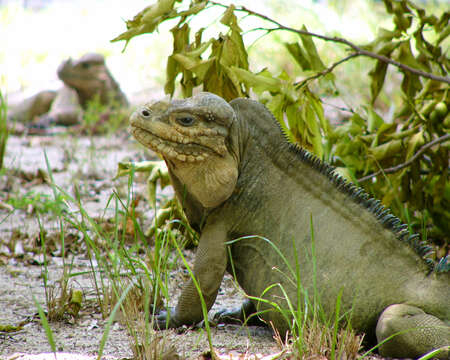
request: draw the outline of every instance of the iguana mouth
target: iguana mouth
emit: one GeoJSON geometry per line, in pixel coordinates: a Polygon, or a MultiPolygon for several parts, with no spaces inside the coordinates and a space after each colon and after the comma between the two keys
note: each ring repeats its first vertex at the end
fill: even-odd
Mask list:
{"type": "Polygon", "coordinates": [[[134,137],[143,145],[149,147],[156,152],[173,159],[185,162],[196,162],[205,160],[214,150],[200,144],[188,142],[190,139],[175,135],[169,139],[155,134],[148,129],[146,129],[136,124],[132,124],[130,130],[134,137]]]}

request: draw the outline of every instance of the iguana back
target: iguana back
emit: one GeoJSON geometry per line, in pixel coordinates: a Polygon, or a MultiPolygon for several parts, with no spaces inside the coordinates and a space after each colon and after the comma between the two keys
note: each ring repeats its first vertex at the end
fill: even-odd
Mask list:
{"type": "MultiPolygon", "coordinates": [[[[235,242],[232,247],[232,257],[235,265],[238,281],[248,294],[259,297],[270,284],[281,282],[295,304],[297,295],[295,276],[297,260],[300,268],[300,283],[312,301],[315,293],[328,315],[334,311],[339,292],[343,291],[342,297],[343,311],[350,311],[352,325],[366,332],[373,332],[379,315],[389,304],[406,303],[420,307],[426,312],[450,320],[450,285],[448,273],[429,274],[430,269],[408,242],[413,240],[398,219],[387,213],[383,207],[360,190],[334,175],[331,168],[301,148],[288,144],[273,117],[261,104],[250,100],[239,99],[231,102],[239,120],[248,124],[249,128],[245,151],[240,166],[236,190],[223,206],[224,217],[233,219],[230,238],[249,237],[235,242]],[[285,256],[291,270],[275,249],[275,245],[285,256]],[[271,241],[273,245],[259,237],[250,236],[259,235],[271,241]]],[[[418,249],[428,250],[424,245],[416,245],[418,249]]],[[[280,316],[276,313],[272,317],[280,316]]]]}

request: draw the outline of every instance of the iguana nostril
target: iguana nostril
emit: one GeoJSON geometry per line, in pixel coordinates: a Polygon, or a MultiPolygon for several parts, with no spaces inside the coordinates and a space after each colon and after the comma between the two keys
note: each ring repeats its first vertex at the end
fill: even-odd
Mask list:
{"type": "Polygon", "coordinates": [[[150,115],[150,112],[149,111],[144,109],[144,110],[141,111],[142,116],[147,117],[151,116],[150,115]]]}

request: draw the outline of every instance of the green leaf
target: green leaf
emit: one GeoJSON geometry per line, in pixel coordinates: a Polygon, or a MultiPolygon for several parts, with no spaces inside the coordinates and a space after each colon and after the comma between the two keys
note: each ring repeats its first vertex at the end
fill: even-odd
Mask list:
{"type": "Polygon", "coordinates": [[[378,161],[396,156],[401,153],[402,147],[403,147],[402,142],[401,140],[392,140],[377,147],[369,148],[369,154],[375,158],[378,161]]]}
{"type": "Polygon", "coordinates": [[[322,138],[314,110],[309,101],[305,104],[306,106],[306,117],[305,122],[307,126],[308,134],[307,139],[312,145],[312,150],[319,158],[323,158],[323,151],[322,138]]]}
{"type": "Polygon", "coordinates": [[[439,34],[438,40],[437,40],[436,44],[439,44],[445,40],[450,34],[450,24],[448,24],[449,19],[450,17],[450,13],[448,13],[450,12],[444,13],[438,23],[435,27],[437,34],[439,34]],[[447,16],[446,19],[444,17],[445,13],[447,16]]]}
{"type": "Polygon", "coordinates": [[[169,56],[167,61],[166,68],[166,82],[164,88],[165,93],[168,94],[173,95],[175,88],[175,79],[179,72],[179,67],[173,56],[169,56]]]}
{"type": "Polygon", "coordinates": [[[341,138],[345,137],[349,135],[355,137],[364,133],[366,129],[366,120],[359,115],[360,114],[355,113],[347,122],[334,128],[331,135],[333,137],[341,138]]]}
{"type": "Polygon", "coordinates": [[[366,147],[362,142],[358,141],[350,141],[350,138],[345,140],[341,141],[336,145],[335,155],[349,168],[357,171],[361,171],[365,169],[366,163],[366,147]]]}
{"type": "Polygon", "coordinates": [[[383,2],[385,5],[386,9],[388,13],[393,13],[392,1],[390,0],[383,0],[383,2]]]}
{"type": "Polygon", "coordinates": [[[203,82],[204,78],[213,62],[216,59],[210,59],[204,60],[198,59],[194,59],[191,57],[181,54],[173,54],[173,59],[177,61],[183,68],[195,74],[200,82],[203,82]]]}
{"type": "Polygon", "coordinates": [[[228,6],[221,19],[220,22],[225,25],[231,28],[234,28],[239,34],[242,30],[238,27],[237,23],[237,19],[234,13],[235,7],[232,3],[230,6],[228,6]]]}
{"type": "Polygon", "coordinates": [[[329,122],[327,118],[325,118],[324,113],[323,107],[321,101],[312,93],[308,91],[306,94],[311,105],[315,113],[315,114],[319,121],[320,125],[323,130],[325,134],[329,134],[331,131],[331,127],[329,122]]]}
{"type": "Polygon", "coordinates": [[[229,36],[224,36],[222,44],[222,48],[220,60],[221,65],[226,66],[236,66],[240,68],[247,70],[247,60],[245,55],[241,60],[240,44],[233,41],[229,36]]]}
{"type": "Polygon", "coordinates": [[[142,16],[140,22],[143,23],[152,23],[158,21],[164,15],[166,16],[172,12],[176,0],[158,0],[158,2],[154,4],[149,6],[143,11],[142,16]]]}
{"type": "Polygon", "coordinates": [[[267,103],[266,105],[267,107],[278,121],[280,124],[284,124],[283,118],[284,110],[286,105],[286,101],[285,97],[281,94],[274,95],[267,103]]]}
{"type": "Polygon", "coordinates": [[[284,45],[288,51],[293,57],[294,59],[302,69],[303,70],[311,70],[311,67],[312,68],[307,55],[298,43],[284,43],[284,45]]]}
{"type": "Polygon", "coordinates": [[[256,74],[246,70],[233,66],[229,68],[237,77],[241,81],[245,83],[248,87],[252,87],[257,92],[261,91],[280,92],[281,87],[282,83],[279,79],[273,77],[269,77],[265,75],[269,72],[265,69],[264,73],[256,74]]]}
{"type": "Polygon", "coordinates": [[[188,56],[193,57],[191,58],[199,57],[209,48],[213,41],[213,39],[210,39],[209,41],[202,43],[197,46],[192,50],[188,51],[185,52],[185,55],[188,56]]]}
{"type": "MultiPolygon", "coordinates": [[[[306,52],[308,55],[309,61],[311,65],[312,70],[317,71],[321,71],[325,69],[326,68],[319,56],[311,36],[307,35],[303,35],[301,34],[299,35],[300,37],[304,48],[305,48],[306,52]]],[[[305,25],[303,25],[301,30],[308,31],[305,25]]]]}
{"type": "Polygon", "coordinates": [[[377,136],[383,135],[388,136],[392,135],[389,133],[394,133],[397,127],[397,124],[393,123],[382,123],[379,127],[376,133],[377,136]]]}
{"type": "Polygon", "coordinates": [[[419,132],[413,135],[408,142],[408,145],[406,155],[406,160],[410,159],[414,154],[416,150],[417,149],[425,143],[424,137],[423,135],[423,131],[419,131],[419,132]]]}
{"type": "Polygon", "coordinates": [[[289,136],[292,142],[297,142],[304,147],[309,148],[309,144],[305,143],[302,131],[304,128],[301,114],[297,103],[292,103],[286,106],[286,111],[285,111],[288,122],[289,130],[289,136]]]}
{"type": "Polygon", "coordinates": [[[427,70],[414,56],[412,52],[410,42],[408,41],[404,41],[399,44],[398,49],[399,50],[396,59],[404,64],[408,65],[414,68],[422,70],[427,71],[427,70]]]}
{"type": "Polygon", "coordinates": [[[112,40],[111,41],[113,42],[125,40],[127,45],[130,40],[134,37],[146,33],[153,33],[161,23],[169,19],[180,17],[183,19],[196,14],[204,9],[208,2],[209,1],[202,1],[191,4],[190,8],[187,10],[179,12],[174,8],[176,0],[159,0],[155,3],[145,8],[141,11],[131,20],[126,21],[127,30],[112,40]]]}
{"type": "Polygon", "coordinates": [[[244,43],[242,37],[240,33],[233,30],[230,36],[230,40],[233,42],[235,51],[237,51],[238,55],[238,63],[240,67],[247,70],[249,66],[248,59],[248,54],[245,48],[244,43]]]}
{"type": "Polygon", "coordinates": [[[302,96],[298,102],[290,104],[286,107],[286,114],[288,121],[290,131],[295,140],[301,144],[301,145],[314,153],[321,158],[323,157],[323,150],[322,139],[315,112],[307,96],[302,96]]]}
{"type": "Polygon", "coordinates": [[[208,2],[209,1],[202,1],[195,3],[191,3],[189,9],[178,13],[177,16],[184,17],[197,14],[205,8],[208,2]]]}
{"type": "Polygon", "coordinates": [[[242,90],[242,83],[240,80],[233,71],[231,71],[229,67],[223,67],[224,71],[227,75],[229,82],[230,80],[233,85],[233,86],[237,93],[234,97],[230,98],[231,99],[238,97],[242,97],[246,95],[245,94],[242,90]]]}
{"type": "Polygon", "coordinates": [[[112,42],[125,40],[126,44],[134,37],[144,33],[152,33],[160,23],[166,20],[177,16],[177,12],[173,8],[176,0],[159,0],[158,2],[145,8],[140,12],[131,20],[126,21],[127,31],[121,34],[112,40],[112,42]]]}
{"type": "Polygon", "coordinates": [[[364,47],[375,52],[386,56],[398,45],[398,41],[392,41],[402,36],[402,32],[398,30],[391,31],[383,28],[380,28],[378,32],[377,36],[372,42],[364,47]]]}
{"type": "Polygon", "coordinates": [[[232,65],[240,67],[247,70],[248,68],[248,55],[246,50],[244,44],[241,33],[242,33],[242,29],[238,25],[238,21],[234,13],[235,8],[234,5],[230,5],[225,12],[221,19],[221,23],[229,27],[230,31],[229,35],[223,38],[224,42],[223,46],[223,50],[220,57],[221,60],[225,66],[230,66],[232,65]]]}
{"type": "Polygon", "coordinates": [[[189,37],[190,29],[188,25],[184,24],[184,25],[175,27],[170,30],[172,34],[173,38],[173,53],[184,52],[189,48],[189,37]]]}
{"type": "Polygon", "coordinates": [[[384,121],[381,116],[380,116],[374,111],[373,107],[368,107],[367,109],[366,107],[368,114],[368,124],[367,128],[370,133],[374,132],[376,130],[383,124],[384,124],[384,121]]]}
{"type": "Polygon", "coordinates": [[[402,71],[404,75],[403,78],[401,85],[402,90],[407,97],[412,99],[418,91],[420,91],[422,87],[421,82],[419,76],[411,74],[411,73],[406,71],[402,71]]]}
{"type": "Polygon", "coordinates": [[[272,113],[275,117],[279,123],[284,133],[288,138],[291,143],[295,141],[293,137],[291,132],[287,126],[284,120],[284,115],[285,109],[287,105],[287,101],[286,97],[282,94],[277,94],[270,99],[266,105],[267,107],[272,113]]]}
{"type": "Polygon", "coordinates": [[[369,73],[370,78],[371,76],[371,81],[370,85],[371,89],[371,101],[373,105],[380,92],[384,84],[384,82],[388,65],[387,63],[381,61],[377,61],[375,66],[369,73]]]}

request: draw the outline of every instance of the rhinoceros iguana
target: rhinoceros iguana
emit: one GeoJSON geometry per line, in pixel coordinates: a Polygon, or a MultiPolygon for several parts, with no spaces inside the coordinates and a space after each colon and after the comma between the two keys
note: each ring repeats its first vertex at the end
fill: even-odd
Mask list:
{"type": "MultiPolygon", "coordinates": [[[[282,315],[254,298],[263,297],[287,309],[286,298],[280,290],[282,286],[292,304],[296,305],[300,293],[302,303],[316,292],[326,313],[333,314],[340,293],[342,312],[347,312],[353,328],[376,336],[379,343],[396,333],[401,333],[380,346],[381,355],[395,357],[417,357],[433,349],[450,345],[450,286],[447,257],[438,262],[424,259],[431,249],[415,235],[411,236],[404,225],[377,201],[369,197],[364,191],[335,174],[332,168],[300,147],[288,143],[273,116],[261,103],[247,99],[235,99],[229,103],[212,93],[201,93],[185,100],[162,101],[143,106],[130,117],[131,132],[138,141],[163,156],[176,194],[192,227],[201,233],[193,272],[199,284],[208,309],[212,307],[226,269],[232,271],[243,290],[250,296],[262,319],[273,324],[283,334],[288,328],[288,321],[282,315]],[[290,278],[297,261],[300,271],[301,290],[290,278]],[[280,284],[266,291],[273,284],[280,284]]],[[[160,326],[176,327],[201,321],[203,317],[199,295],[191,279],[186,285],[174,310],[160,313],[155,322],[160,326]]],[[[449,354],[444,349],[439,356],[446,358],[449,354]]]]}
{"type": "Polygon", "coordinates": [[[72,125],[80,123],[88,102],[98,97],[100,104],[118,107],[128,105],[127,99],[114,79],[106,66],[104,56],[96,53],[87,53],[77,60],[68,59],[61,63],[57,71],[58,77],[65,85],[57,91],[42,91],[25,100],[12,109],[8,115],[9,119],[25,123],[29,123],[33,121],[42,126],[46,126],[52,123],[60,125],[72,125]]]}

